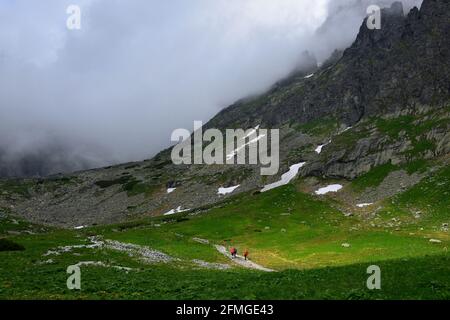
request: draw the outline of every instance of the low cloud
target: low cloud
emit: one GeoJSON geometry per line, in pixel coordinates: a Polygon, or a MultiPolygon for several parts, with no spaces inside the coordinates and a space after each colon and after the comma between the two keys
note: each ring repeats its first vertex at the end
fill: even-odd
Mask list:
{"type": "MultiPolygon", "coordinates": [[[[281,1],[263,0],[174,0],[170,1],[154,0],[45,0],[39,1],[5,0],[0,3],[0,175],[34,175],[76,170],[147,158],[170,144],[170,132],[179,127],[191,128],[194,119],[206,121],[221,109],[242,97],[263,91],[302,62],[302,52],[308,50],[315,55],[319,62],[327,58],[334,49],[347,47],[355,37],[370,1],[360,0],[331,1],[285,0],[281,1]],[[66,8],[71,4],[79,5],[82,11],[81,30],[67,30],[66,25],[66,8]],[[24,159],[33,164],[23,168],[24,159]]],[[[414,5],[420,5],[421,1],[403,1],[407,10],[414,5]]],[[[388,6],[394,1],[373,1],[388,6]]]]}

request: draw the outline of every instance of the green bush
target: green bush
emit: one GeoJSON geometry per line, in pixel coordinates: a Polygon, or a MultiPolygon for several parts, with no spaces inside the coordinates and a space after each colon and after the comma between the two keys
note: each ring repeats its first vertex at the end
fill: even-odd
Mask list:
{"type": "Polygon", "coordinates": [[[95,184],[101,188],[107,188],[116,185],[121,185],[126,183],[130,180],[131,176],[125,176],[112,180],[104,180],[95,182],[95,184]]]}
{"type": "Polygon", "coordinates": [[[0,252],[5,251],[22,251],[26,249],[21,245],[14,242],[10,240],[3,238],[4,239],[0,239],[0,252]]]}

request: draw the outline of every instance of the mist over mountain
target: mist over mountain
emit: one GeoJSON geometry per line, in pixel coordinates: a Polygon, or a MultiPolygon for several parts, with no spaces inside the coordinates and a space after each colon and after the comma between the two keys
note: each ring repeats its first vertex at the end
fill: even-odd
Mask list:
{"type": "MultiPolygon", "coordinates": [[[[36,3],[20,0],[0,2],[0,176],[41,176],[61,172],[67,172],[148,158],[170,144],[170,132],[179,127],[191,128],[194,120],[208,121],[219,111],[240,98],[264,92],[278,80],[284,78],[294,70],[310,68],[312,60],[322,63],[337,49],[346,49],[355,38],[370,1],[363,0],[321,1],[226,1],[179,1],[163,2],[87,0],[79,2],[82,9],[82,30],[72,31],[66,29],[66,8],[73,1],[47,0],[36,3]]],[[[422,1],[404,0],[405,12],[422,1]]],[[[374,2],[386,7],[394,1],[381,0],[374,2]]]]}
{"type": "MultiPolygon", "coordinates": [[[[21,140],[17,136],[11,139],[9,143],[4,143],[4,148],[0,148],[0,177],[39,177],[61,173],[85,170],[93,167],[97,167],[114,162],[107,150],[102,150],[101,147],[86,143],[84,144],[79,144],[68,138],[64,139],[58,136],[47,135],[42,138],[21,140]]],[[[3,136],[3,142],[8,137],[3,136]]]]}

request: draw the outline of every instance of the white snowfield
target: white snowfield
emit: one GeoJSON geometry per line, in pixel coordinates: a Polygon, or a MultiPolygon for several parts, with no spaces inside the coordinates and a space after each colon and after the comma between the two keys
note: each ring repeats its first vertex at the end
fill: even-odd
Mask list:
{"type": "Polygon", "coordinates": [[[294,178],[295,178],[298,173],[299,169],[304,166],[307,162],[300,162],[302,163],[295,164],[291,166],[290,167],[289,171],[285,173],[281,176],[281,180],[280,180],[276,182],[265,186],[261,191],[261,192],[265,192],[270,190],[287,184],[294,178]]]}
{"type": "Polygon", "coordinates": [[[167,191],[168,195],[169,194],[175,191],[177,189],[175,188],[168,188],[167,191]]]}
{"type": "MultiPolygon", "coordinates": [[[[322,145],[319,145],[315,150],[316,153],[319,154],[322,152],[323,147],[324,147],[332,143],[332,140],[331,140],[326,143],[322,145]]],[[[344,129],[337,133],[337,135],[340,135],[349,130],[353,128],[352,127],[348,127],[344,129]]]]}
{"type": "Polygon", "coordinates": [[[246,143],[241,146],[237,148],[232,152],[226,156],[226,159],[229,160],[231,159],[238,154],[239,151],[243,149],[247,146],[251,144],[255,143],[267,135],[258,135],[257,137],[251,140],[247,143],[246,143]]]}
{"type": "Polygon", "coordinates": [[[232,193],[235,190],[241,186],[239,185],[235,186],[229,187],[228,188],[224,188],[222,187],[218,189],[218,194],[220,195],[224,195],[232,193]]]}
{"type": "Polygon", "coordinates": [[[331,143],[331,141],[329,141],[329,142],[322,145],[319,145],[315,150],[316,153],[319,154],[322,152],[323,147],[324,147],[331,143]]]}
{"type": "Polygon", "coordinates": [[[318,195],[324,195],[331,192],[337,192],[343,188],[343,186],[339,184],[334,184],[321,188],[314,192],[318,195]]]}
{"type": "Polygon", "coordinates": [[[345,129],[338,133],[338,135],[339,135],[353,128],[351,126],[346,128],[345,129]]]}
{"type": "Polygon", "coordinates": [[[308,79],[314,76],[314,73],[313,73],[311,74],[310,74],[304,77],[304,79],[308,79]]]}
{"type": "Polygon", "coordinates": [[[369,206],[373,205],[373,203],[363,203],[355,205],[360,208],[368,207],[369,206]]]}
{"type": "MultiPolygon", "coordinates": [[[[257,137],[248,142],[241,146],[237,148],[232,152],[226,156],[226,159],[229,160],[236,156],[239,151],[249,145],[258,141],[262,138],[266,136],[264,135],[257,136],[257,137]]],[[[250,131],[245,137],[246,138],[250,137],[252,134],[257,133],[257,131],[260,127],[260,125],[258,125],[250,131]]]]}
{"type": "Polygon", "coordinates": [[[250,133],[249,133],[244,137],[246,138],[252,135],[253,134],[259,129],[260,125],[257,126],[250,131],[250,133]]]}
{"type": "Polygon", "coordinates": [[[181,206],[177,207],[179,208],[173,209],[163,214],[166,215],[170,215],[178,213],[185,212],[190,210],[192,209],[181,209],[181,206]]]}

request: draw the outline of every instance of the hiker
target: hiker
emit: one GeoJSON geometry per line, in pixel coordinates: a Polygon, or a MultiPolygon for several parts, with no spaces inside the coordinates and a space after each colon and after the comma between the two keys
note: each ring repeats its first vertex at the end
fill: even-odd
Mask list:
{"type": "Polygon", "coordinates": [[[230,251],[232,258],[235,258],[237,253],[237,249],[235,247],[231,247],[230,251]]]}
{"type": "Polygon", "coordinates": [[[244,256],[245,260],[249,260],[248,259],[249,252],[247,248],[244,253],[244,256]]]}

